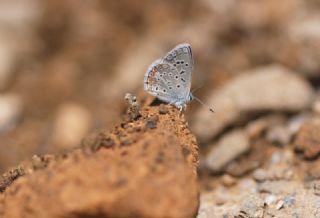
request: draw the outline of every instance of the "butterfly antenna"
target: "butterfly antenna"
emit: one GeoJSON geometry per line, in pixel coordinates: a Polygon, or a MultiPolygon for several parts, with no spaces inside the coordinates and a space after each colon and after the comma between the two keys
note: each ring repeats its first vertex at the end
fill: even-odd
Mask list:
{"type": "Polygon", "coordinates": [[[195,92],[204,86],[204,83],[200,85],[191,91],[191,93],[194,93],[195,92]]]}
{"type": "Polygon", "coordinates": [[[206,107],[210,110],[210,112],[214,113],[214,110],[208,105],[203,102],[198,98],[194,96],[193,95],[193,99],[197,100],[199,103],[206,107]]]}

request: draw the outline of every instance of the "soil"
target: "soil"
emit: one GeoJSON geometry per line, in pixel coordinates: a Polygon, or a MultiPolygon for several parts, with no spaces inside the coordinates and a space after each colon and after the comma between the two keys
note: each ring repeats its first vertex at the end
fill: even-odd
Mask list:
{"type": "Polygon", "coordinates": [[[151,1],[110,0],[74,1],[27,0],[18,2],[4,0],[0,5],[0,173],[0,217],[9,218],[29,217],[76,218],[92,217],[219,218],[275,217],[284,218],[320,218],[320,88],[320,30],[320,4],[316,0],[221,1],[217,0],[151,1]],[[181,112],[173,106],[160,101],[143,91],[143,76],[149,64],[183,41],[191,44],[194,58],[192,89],[197,89],[193,94],[214,109],[214,113],[195,101],[188,103],[186,111],[181,112]]]}
{"type": "Polygon", "coordinates": [[[198,160],[198,149],[195,138],[187,128],[186,122],[182,114],[177,109],[170,106],[160,106],[166,109],[166,113],[160,112],[158,107],[146,107],[142,109],[140,117],[133,121],[122,122],[119,126],[115,126],[112,131],[102,130],[85,138],[81,149],[77,149],[61,156],[49,157],[34,157],[32,163],[26,163],[19,169],[9,172],[0,185],[2,191],[4,191],[0,212],[1,217],[160,217],[193,217],[197,212],[199,190],[198,192],[196,171],[198,160]]]}

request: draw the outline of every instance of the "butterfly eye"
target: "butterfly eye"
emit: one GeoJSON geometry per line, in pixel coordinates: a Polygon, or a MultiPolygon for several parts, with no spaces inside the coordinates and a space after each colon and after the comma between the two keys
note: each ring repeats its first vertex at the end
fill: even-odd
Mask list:
{"type": "Polygon", "coordinates": [[[185,66],[188,66],[188,63],[186,63],[185,66]]]}
{"type": "Polygon", "coordinates": [[[180,85],[177,85],[177,88],[180,88],[180,85]]]}
{"type": "Polygon", "coordinates": [[[178,79],[178,76],[175,76],[176,79],[178,79]]]}

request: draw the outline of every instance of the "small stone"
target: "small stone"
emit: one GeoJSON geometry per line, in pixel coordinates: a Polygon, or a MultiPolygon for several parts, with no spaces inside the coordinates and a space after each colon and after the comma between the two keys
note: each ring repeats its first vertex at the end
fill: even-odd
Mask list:
{"type": "Polygon", "coordinates": [[[270,127],[284,122],[285,118],[284,116],[278,115],[269,115],[260,118],[256,120],[252,121],[247,125],[246,126],[246,131],[248,134],[250,138],[256,138],[260,136],[260,135],[264,133],[264,131],[270,127]]]}
{"type": "Polygon", "coordinates": [[[286,208],[294,206],[296,202],[295,196],[294,194],[290,194],[284,197],[286,198],[283,199],[284,203],[283,206],[286,208]]]}
{"type": "Polygon", "coordinates": [[[320,128],[320,119],[316,118],[313,119],[303,124],[298,133],[294,142],[295,148],[297,151],[302,152],[304,157],[307,159],[312,159],[317,157],[320,153],[320,134],[319,136],[320,128]]]}
{"type": "Polygon", "coordinates": [[[265,200],[264,200],[266,204],[270,206],[270,205],[275,203],[277,200],[277,199],[276,195],[272,194],[268,194],[265,198],[265,200]]]}
{"type": "Polygon", "coordinates": [[[148,129],[155,129],[157,126],[157,122],[159,118],[158,116],[154,116],[150,117],[147,121],[145,125],[145,129],[147,130],[148,129]]]}
{"type": "Polygon", "coordinates": [[[129,93],[126,93],[125,98],[129,105],[129,107],[127,111],[128,119],[128,121],[132,121],[137,119],[137,118],[141,117],[141,115],[140,106],[136,99],[136,96],[133,95],[129,93]]]}
{"type": "Polygon", "coordinates": [[[192,128],[196,135],[203,141],[207,141],[219,134],[226,127],[232,125],[241,118],[243,114],[264,111],[283,111],[294,112],[301,111],[311,105],[314,94],[313,88],[304,78],[299,76],[294,72],[281,65],[271,65],[251,70],[250,72],[240,73],[239,76],[231,80],[219,89],[214,91],[211,95],[210,99],[206,101],[209,105],[215,105],[215,116],[207,112],[205,107],[197,110],[193,117],[194,121],[192,128]]]}
{"type": "Polygon", "coordinates": [[[8,84],[8,83],[13,75],[12,70],[15,63],[16,53],[17,53],[13,47],[7,40],[2,40],[4,39],[0,38],[0,89],[3,90],[8,84]]]}
{"type": "Polygon", "coordinates": [[[283,200],[279,200],[277,204],[276,205],[276,209],[279,210],[282,208],[283,208],[284,205],[284,201],[283,200]]]}
{"type": "Polygon", "coordinates": [[[263,207],[264,203],[262,199],[255,195],[249,195],[246,200],[242,203],[240,213],[247,215],[243,217],[257,217],[256,214],[258,213],[260,214],[263,209],[263,207]]]}
{"type": "Polygon", "coordinates": [[[4,95],[0,95],[0,133],[3,132],[8,131],[14,128],[17,124],[18,118],[20,117],[22,110],[22,104],[21,100],[17,95],[11,94],[8,94],[4,95]]]}
{"type": "Polygon", "coordinates": [[[67,103],[60,106],[56,115],[52,137],[53,146],[59,150],[67,150],[76,147],[84,136],[88,133],[91,126],[91,115],[89,111],[80,105],[73,103],[67,103]]]}
{"type": "Polygon", "coordinates": [[[312,107],[313,111],[319,114],[320,114],[320,100],[316,100],[318,101],[315,101],[312,107]]]}
{"type": "Polygon", "coordinates": [[[314,189],[314,193],[315,195],[320,196],[320,180],[319,182],[315,182],[313,188],[314,189]]]}
{"type": "Polygon", "coordinates": [[[34,169],[40,169],[45,167],[47,165],[40,159],[42,158],[37,155],[33,155],[32,158],[32,164],[34,169]]]}
{"type": "MultiPolygon", "coordinates": [[[[287,43],[289,43],[288,48],[288,52],[289,59],[296,60],[289,64],[291,68],[299,69],[301,73],[308,77],[316,77],[319,75],[320,65],[319,61],[320,55],[319,51],[320,25],[320,18],[319,13],[309,13],[308,16],[296,16],[296,19],[292,19],[288,26],[288,30],[289,39],[287,43]],[[292,47],[294,47],[294,55],[292,52],[292,47]]],[[[308,12],[311,10],[307,8],[308,12]]]]}
{"type": "Polygon", "coordinates": [[[226,174],[222,176],[222,181],[223,185],[227,186],[225,187],[230,187],[236,184],[236,180],[231,176],[227,174],[226,174]]]}
{"type": "Polygon", "coordinates": [[[266,180],[267,178],[267,172],[263,169],[258,169],[253,172],[253,177],[256,181],[261,182],[266,180]]]}
{"type": "Polygon", "coordinates": [[[112,138],[108,137],[109,138],[105,138],[105,139],[101,141],[101,146],[106,148],[110,148],[113,147],[114,143],[115,144],[112,138]]]}
{"type": "Polygon", "coordinates": [[[265,193],[279,194],[284,193],[293,193],[295,192],[297,188],[296,183],[294,183],[287,181],[283,180],[275,181],[270,181],[268,180],[258,184],[257,189],[258,192],[265,193]]]}
{"type": "Polygon", "coordinates": [[[119,138],[120,142],[120,143],[122,146],[126,146],[132,144],[133,142],[134,141],[130,138],[126,136],[123,136],[119,138]]]}
{"type": "Polygon", "coordinates": [[[168,113],[168,109],[166,105],[162,104],[160,104],[159,109],[159,114],[167,114],[168,113]]]}
{"type": "Polygon", "coordinates": [[[228,163],[229,163],[250,149],[249,140],[246,133],[243,131],[239,130],[235,130],[223,136],[219,141],[215,147],[213,147],[207,156],[206,161],[207,167],[213,172],[221,172],[228,163]]]}
{"type": "Polygon", "coordinates": [[[273,126],[268,129],[266,135],[267,140],[273,143],[283,146],[289,144],[292,136],[289,129],[284,125],[275,125],[277,126],[273,126]]]}

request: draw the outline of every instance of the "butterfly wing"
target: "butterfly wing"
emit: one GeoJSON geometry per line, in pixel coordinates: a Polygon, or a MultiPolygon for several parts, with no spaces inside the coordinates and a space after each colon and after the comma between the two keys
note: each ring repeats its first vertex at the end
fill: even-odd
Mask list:
{"type": "Polygon", "coordinates": [[[167,63],[163,63],[163,60],[159,59],[158,59],[150,65],[150,66],[145,74],[144,81],[144,89],[154,96],[157,97],[162,100],[169,103],[174,103],[179,100],[179,95],[180,94],[175,91],[175,87],[179,86],[174,79],[174,75],[178,74],[178,72],[176,68],[167,63]]]}
{"type": "Polygon", "coordinates": [[[169,63],[171,65],[176,68],[177,74],[173,76],[180,82],[183,87],[183,91],[179,91],[182,95],[186,97],[189,95],[191,86],[192,74],[193,66],[193,62],[191,46],[187,43],[183,43],[178,45],[166,54],[166,55],[163,60],[165,63],[169,63]]]}
{"type": "Polygon", "coordinates": [[[164,101],[169,103],[173,103],[177,105],[182,105],[189,100],[191,84],[192,70],[193,64],[191,48],[190,44],[179,44],[179,45],[166,54],[166,55],[163,59],[159,59],[152,63],[145,74],[144,81],[144,89],[153,95],[164,101]]]}

